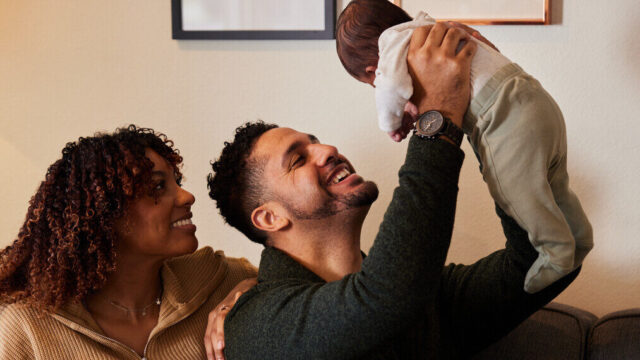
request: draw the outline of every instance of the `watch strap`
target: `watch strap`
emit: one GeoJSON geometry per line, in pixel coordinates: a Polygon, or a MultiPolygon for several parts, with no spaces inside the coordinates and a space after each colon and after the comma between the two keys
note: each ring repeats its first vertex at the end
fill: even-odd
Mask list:
{"type": "Polygon", "coordinates": [[[446,136],[450,139],[458,146],[460,146],[462,142],[464,136],[464,132],[449,119],[445,117],[445,123],[442,130],[438,133],[446,136]]]}

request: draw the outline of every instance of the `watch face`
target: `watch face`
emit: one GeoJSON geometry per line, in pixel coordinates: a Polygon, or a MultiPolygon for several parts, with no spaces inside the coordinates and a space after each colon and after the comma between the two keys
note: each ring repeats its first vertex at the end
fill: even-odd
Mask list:
{"type": "Polygon", "coordinates": [[[427,113],[423,114],[420,118],[418,122],[418,131],[424,135],[432,136],[438,133],[441,129],[443,127],[444,121],[442,114],[437,111],[428,111],[427,113]]]}

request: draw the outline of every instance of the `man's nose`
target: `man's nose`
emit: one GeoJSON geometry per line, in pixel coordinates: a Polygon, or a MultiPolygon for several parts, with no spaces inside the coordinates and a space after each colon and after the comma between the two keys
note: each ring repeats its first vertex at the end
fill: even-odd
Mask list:
{"type": "Polygon", "coordinates": [[[309,150],[312,154],[314,158],[316,165],[322,167],[333,162],[337,160],[339,155],[338,149],[334,146],[323,144],[311,144],[309,150]]]}

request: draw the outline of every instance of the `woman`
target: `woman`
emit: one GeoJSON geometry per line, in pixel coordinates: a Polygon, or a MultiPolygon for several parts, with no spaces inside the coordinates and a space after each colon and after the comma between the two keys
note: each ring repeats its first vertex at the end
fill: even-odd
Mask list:
{"type": "Polygon", "coordinates": [[[204,248],[196,252],[197,242],[190,209],[195,200],[192,194],[182,188],[180,166],[182,158],[165,135],[131,125],[112,134],[99,134],[67,144],[62,153],[62,158],[49,167],[46,177],[31,200],[25,221],[14,243],[0,252],[0,301],[6,304],[0,306],[0,359],[141,359],[190,359],[205,358],[205,349],[202,341],[209,313],[241,280],[257,276],[255,268],[244,259],[226,258],[223,253],[204,248]]]}

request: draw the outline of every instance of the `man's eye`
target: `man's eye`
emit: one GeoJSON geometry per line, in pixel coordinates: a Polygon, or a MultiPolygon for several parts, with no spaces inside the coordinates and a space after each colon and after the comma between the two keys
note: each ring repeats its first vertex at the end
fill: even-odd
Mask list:
{"type": "Polygon", "coordinates": [[[292,167],[296,167],[295,166],[304,164],[304,157],[301,156],[299,157],[293,162],[292,167]]]}

